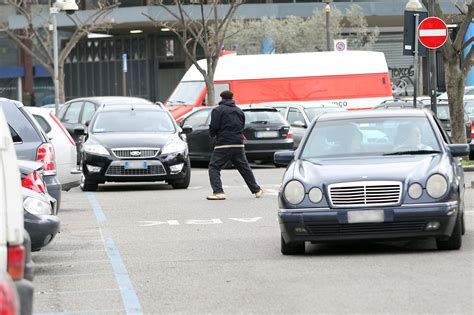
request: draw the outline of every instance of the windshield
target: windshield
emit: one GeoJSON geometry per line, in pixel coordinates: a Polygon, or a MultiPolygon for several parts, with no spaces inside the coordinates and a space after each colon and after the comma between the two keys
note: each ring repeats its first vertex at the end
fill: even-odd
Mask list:
{"type": "Polygon", "coordinates": [[[449,106],[445,105],[445,106],[438,104],[437,108],[436,106],[437,113],[437,117],[441,120],[449,121],[450,119],[450,117],[449,106]]]}
{"type": "Polygon", "coordinates": [[[180,82],[173,93],[168,101],[168,105],[195,105],[199,97],[202,93],[205,87],[205,83],[202,81],[190,81],[186,82],[180,82]]]}
{"type": "Polygon", "coordinates": [[[287,123],[278,111],[262,110],[244,110],[245,117],[245,121],[246,125],[253,124],[272,124],[287,125],[287,123]]]}
{"type": "Polygon", "coordinates": [[[465,109],[471,119],[474,118],[474,101],[472,102],[467,102],[465,106],[465,109]]]}
{"type": "Polygon", "coordinates": [[[163,111],[144,111],[131,110],[125,111],[104,112],[98,113],[93,126],[92,133],[127,132],[153,132],[174,133],[175,128],[172,120],[168,113],[163,111]]]}
{"type": "Polygon", "coordinates": [[[343,111],[343,109],[339,107],[308,107],[310,108],[305,108],[304,110],[308,117],[311,122],[318,114],[329,112],[334,112],[343,111]]]}
{"type": "Polygon", "coordinates": [[[311,131],[311,133],[304,147],[302,154],[302,159],[308,159],[328,157],[337,157],[375,155],[383,155],[397,153],[416,154],[431,153],[428,151],[439,151],[440,147],[431,125],[426,117],[394,117],[388,118],[384,117],[382,118],[362,118],[364,119],[326,121],[318,122],[311,131]]]}

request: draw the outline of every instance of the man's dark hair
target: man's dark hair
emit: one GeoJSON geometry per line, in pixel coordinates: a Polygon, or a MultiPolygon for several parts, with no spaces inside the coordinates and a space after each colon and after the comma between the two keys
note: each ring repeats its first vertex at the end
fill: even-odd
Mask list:
{"type": "Polygon", "coordinates": [[[230,100],[233,99],[233,93],[230,91],[226,90],[222,92],[221,92],[220,96],[222,99],[226,99],[230,100]]]}

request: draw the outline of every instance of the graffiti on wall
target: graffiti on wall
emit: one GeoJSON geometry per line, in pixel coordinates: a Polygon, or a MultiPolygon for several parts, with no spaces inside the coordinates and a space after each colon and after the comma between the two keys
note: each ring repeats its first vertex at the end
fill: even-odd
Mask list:
{"type": "Polygon", "coordinates": [[[392,92],[394,96],[404,96],[413,95],[413,91],[414,85],[413,86],[414,73],[414,69],[413,65],[408,67],[389,67],[392,85],[392,92]]]}

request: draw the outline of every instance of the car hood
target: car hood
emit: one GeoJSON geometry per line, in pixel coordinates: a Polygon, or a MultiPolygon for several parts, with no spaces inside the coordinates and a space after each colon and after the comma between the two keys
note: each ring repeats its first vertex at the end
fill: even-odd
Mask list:
{"type": "Polygon", "coordinates": [[[95,134],[91,134],[86,143],[93,143],[102,145],[110,149],[117,148],[162,148],[166,144],[172,139],[178,136],[174,133],[105,133],[101,134],[97,133],[95,134]]]}
{"type": "Polygon", "coordinates": [[[330,159],[325,159],[299,160],[294,163],[294,179],[300,179],[303,183],[314,184],[319,183],[327,185],[333,183],[357,181],[369,181],[386,180],[418,182],[424,183],[429,175],[438,172],[448,175],[449,161],[447,156],[442,154],[432,154],[428,155],[419,155],[372,157],[358,157],[330,159]]]}

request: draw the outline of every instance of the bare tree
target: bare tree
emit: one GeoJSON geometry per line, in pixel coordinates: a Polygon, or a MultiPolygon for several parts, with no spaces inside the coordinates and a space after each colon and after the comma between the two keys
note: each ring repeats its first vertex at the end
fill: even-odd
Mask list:
{"type": "Polygon", "coordinates": [[[205,0],[193,1],[196,5],[184,5],[184,0],[174,0],[174,6],[165,5],[162,0],[157,0],[156,4],[165,10],[174,20],[169,22],[157,20],[156,18],[145,14],[156,26],[169,28],[177,37],[187,57],[203,76],[207,89],[207,105],[212,106],[215,104],[215,100],[214,75],[223,45],[226,38],[229,25],[237,9],[245,0],[205,0]],[[198,63],[198,48],[202,49],[206,62],[206,66],[204,67],[198,63]]]}
{"type": "MultiPolygon", "coordinates": [[[[15,8],[16,12],[26,20],[26,25],[23,29],[14,30],[10,29],[5,23],[0,22],[0,31],[5,33],[26,53],[30,55],[42,66],[47,70],[52,78],[54,74],[53,43],[53,36],[50,27],[51,23],[50,16],[47,11],[49,7],[33,6],[39,4],[39,0],[5,0],[4,3],[15,8]],[[33,45],[28,45],[29,41],[33,45]]],[[[94,31],[105,30],[111,27],[111,23],[106,20],[106,15],[119,4],[118,0],[99,0],[97,4],[97,9],[85,19],[81,20],[77,14],[71,15],[66,15],[73,21],[74,26],[69,37],[59,49],[58,65],[59,79],[59,92],[60,102],[65,102],[64,81],[64,64],[68,56],[77,43],[89,33],[94,31]]]]}
{"type": "MultiPolygon", "coordinates": [[[[315,10],[311,16],[306,18],[291,16],[282,19],[272,18],[264,18],[257,20],[247,20],[249,21],[236,20],[231,23],[229,27],[229,34],[233,34],[225,41],[226,48],[235,49],[240,54],[256,54],[261,53],[262,47],[266,41],[271,41],[271,44],[277,53],[307,52],[316,51],[324,51],[327,49],[326,38],[326,25],[325,12],[322,10],[315,10]]],[[[349,39],[349,49],[370,49],[375,41],[379,33],[377,28],[369,29],[366,19],[363,15],[362,9],[358,5],[353,5],[347,10],[345,15],[336,8],[332,9],[330,27],[331,31],[336,37],[349,39]],[[345,32],[348,28],[352,31],[349,33],[345,32]]]]}
{"type": "MultiPolygon", "coordinates": [[[[474,41],[474,36],[465,41],[466,32],[474,16],[474,4],[469,0],[457,1],[455,4],[461,14],[445,18],[454,19],[449,22],[459,22],[459,28],[453,40],[449,35],[446,42],[441,48],[444,64],[446,88],[448,96],[452,131],[451,135],[454,142],[459,143],[466,143],[466,136],[464,118],[464,97],[465,79],[473,63],[474,50],[474,46],[470,46],[474,41]],[[463,58],[463,52],[467,47],[471,47],[467,54],[463,58]]],[[[443,13],[440,6],[439,0],[434,0],[435,15],[443,19],[443,13]]],[[[428,5],[428,1],[424,0],[425,7],[428,5]]]]}

